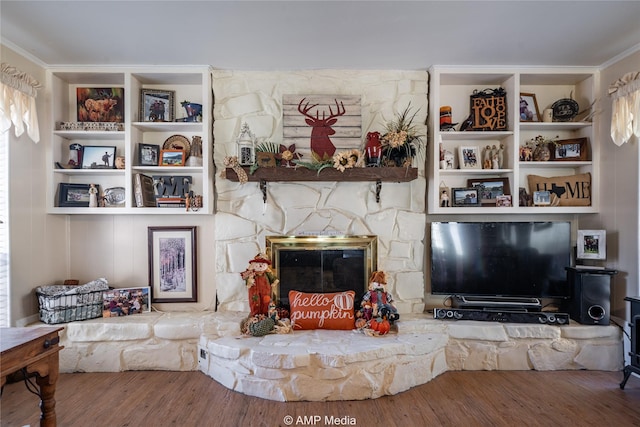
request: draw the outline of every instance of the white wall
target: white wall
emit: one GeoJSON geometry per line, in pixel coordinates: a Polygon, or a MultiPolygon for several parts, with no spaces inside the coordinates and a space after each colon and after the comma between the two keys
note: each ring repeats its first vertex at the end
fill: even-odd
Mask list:
{"type": "MultiPolygon", "coordinates": [[[[28,137],[26,132],[20,137],[16,137],[13,126],[9,131],[9,202],[10,206],[9,219],[10,263],[10,325],[15,326],[17,322],[39,312],[33,288],[66,277],[66,249],[68,245],[67,230],[64,217],[53,217],[45,214],[45,191],[46,187],[45,154],[50,142],[47,132],[47,106],[44,89],[40,89],[37,99],[37,109],[40,125],[41,141],[36,144],[28,137]]],[[[2,62],[6,62],[24,72],[28,73],[40,82],[45,83],[45,69],[2,45],[1,54],[2,62]]]]}
{"type": "Polygon", "coordinates": [[[611,292],[611,306],[612,314],[621,318],[626,318],[629,311],[628,302],[624,302],[624,296],[640,296],[640,142],[633,136],[629,142],[620,147],[615,145],[610,136],[610,128],[612,109],[612,101],[607,94],[608,86],[628,72],[640,71],[640,45],[635,52],[606,66],[600,73],[601,88],[598,105],[601,123],[599,130],[601,149],[601,212],[597,215],[581,217],[579,221],[579,229],[607,229],[607,266],[620,272],[614,277],[611,292]]]}

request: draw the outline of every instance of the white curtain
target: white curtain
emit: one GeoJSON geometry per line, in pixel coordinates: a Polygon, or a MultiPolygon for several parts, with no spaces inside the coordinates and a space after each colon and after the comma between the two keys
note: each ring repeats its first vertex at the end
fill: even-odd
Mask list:
{"type": "Polygon", "coordinates": [[[14,124],[16,137],[21,136],[25,130],[30,138],[37,143],[40,139],[36,105],[37,89],[42,87],[40,83],[31,76],[6,63],[0,64],[0,131],[4,133],[14,124]]]}
{"type": "Polygon", "coordinates": [[[629,72],[609,86],[609,95],[613,100],[612,108],[611,137],[615,144],[619,146],[625,143],[634,135],[640,139],[640,72],[629,72]]]}

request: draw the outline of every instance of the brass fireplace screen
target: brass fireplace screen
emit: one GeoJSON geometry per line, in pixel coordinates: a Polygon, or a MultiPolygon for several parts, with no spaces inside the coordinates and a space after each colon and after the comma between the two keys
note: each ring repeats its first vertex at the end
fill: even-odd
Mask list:
{"type": "Polygon", "coordinates": [[[337,292],[352,290],[356,292],[355,300],[358,304],[366,291],[370,274],[377,269],[377,237],[368,235],[360,236],[345,236],[266,236],[266,252],[272,262],[272,269],[281,282],[275,290],[275,297],[281,306],[289,307],[288,295],[291,290],[316,293],[321,292],[337,292]]]}

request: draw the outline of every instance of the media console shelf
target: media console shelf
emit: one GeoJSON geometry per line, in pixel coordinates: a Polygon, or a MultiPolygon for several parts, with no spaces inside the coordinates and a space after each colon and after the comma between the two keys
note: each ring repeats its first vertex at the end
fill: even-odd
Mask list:
{"type": "MultiPolygon", "coordinates": [[[[247,176],[249,182],[259,182],[264,202],[267,198],[267,182],[329,182],[333,181],[340,182],[360,182],[367,181],[376,182],[376,201],[379,202],[382,182],[409,182],[418,178],[418,168],[390,167],[352,168],[341,172],[333,168],[328,168],[318,171],[302,167],[298,168],[286,168],[282,167],[260,168],[250,174],[250,167],[242,167],[247,176]]],[[[238,182],[239,178],[236,172],[231,168],[227,168],[225,173],[228,180],[238,182]]]]}

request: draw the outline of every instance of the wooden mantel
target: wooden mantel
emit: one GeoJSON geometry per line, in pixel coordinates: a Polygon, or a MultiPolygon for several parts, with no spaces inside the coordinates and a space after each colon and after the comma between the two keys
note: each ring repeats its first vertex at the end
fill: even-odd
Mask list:
{"type": "MultiPolygon", "coordinates": [[[[247,174],[249,181],[256,182],[262,181],[275,182],[308,181],[315,181],[319,182],[328,181],[348,181],[352,182],[359,181],[404,182],[408,182],[416,179],[418,175],[418,168],[388,167],[352,168],[341,172],[333,168],[325,168],[318,173],[318,171],[302,167],[295,168],[277,167],[266,168],[264,167],[259,168],[251,175],[249,167],[242,167],[247,174]]],[[[235,171],[230,168],[226,168],[226,178],[232,181],[238,181],[238,177],[235,171]]]]}
{"type": "MultiPolygon", "coordinates": [[[[302,167],[295,168],[277,167],[267,168],[263,167],[259,168],[251,175],[249,167],[243,167],[249,182],[259,182],[263,193],[263,199],[266,203],[266,194],[267,182],[307,182],[311,181],[320,182],[334,181],[339,182],[354,182],[365,181],[376,182],[376,201],[379,202],[380,191],[382,182],[409,182],[418,178],[418,168],[392,167],[381,167],[351,168],[341,172],[333,168],[325,168],[319,172],[315,170],[302,167]]],[[[231,168],[226,168],[226,179],[237,182],[239,181],[237,173],[231,168]]]]}

